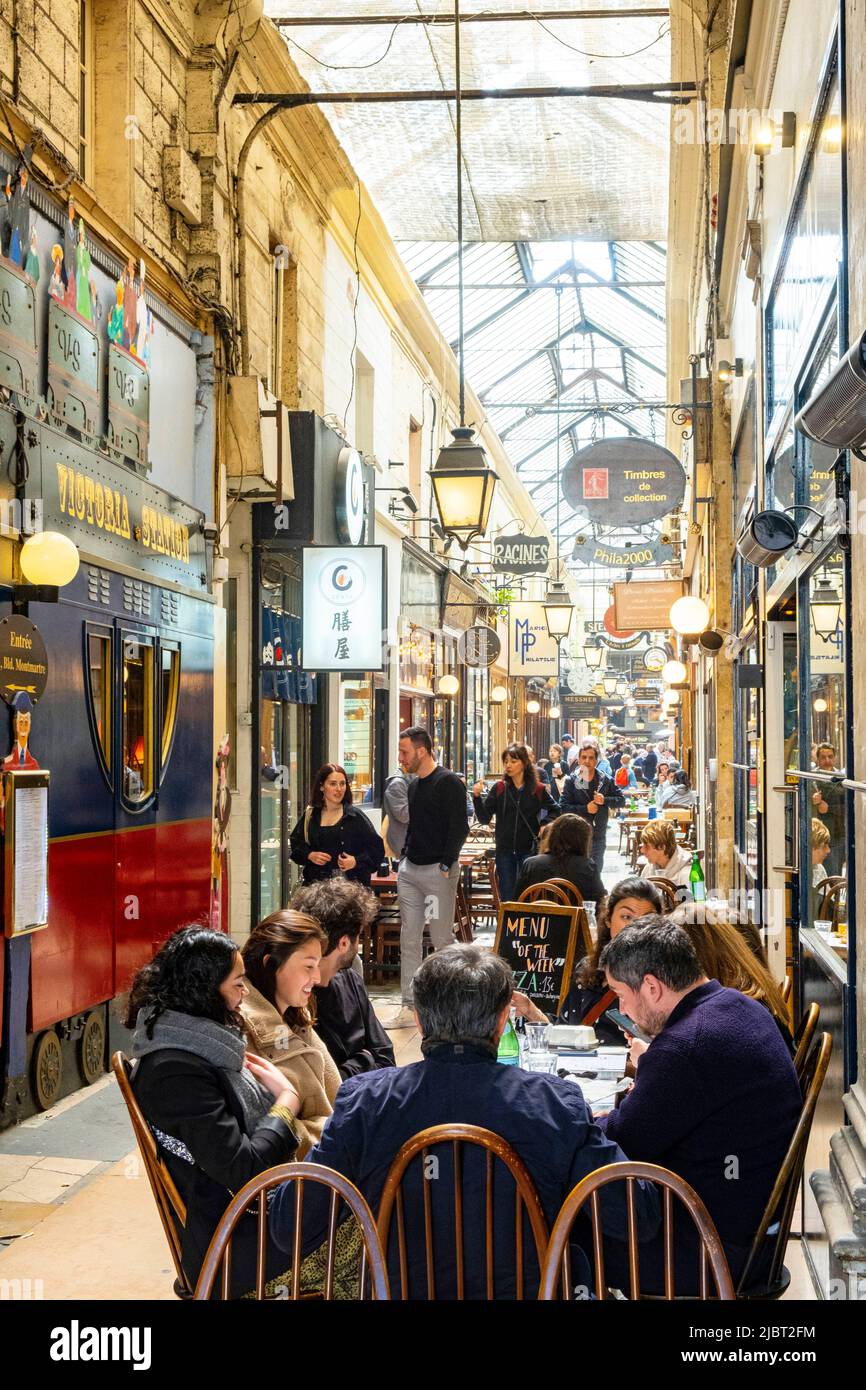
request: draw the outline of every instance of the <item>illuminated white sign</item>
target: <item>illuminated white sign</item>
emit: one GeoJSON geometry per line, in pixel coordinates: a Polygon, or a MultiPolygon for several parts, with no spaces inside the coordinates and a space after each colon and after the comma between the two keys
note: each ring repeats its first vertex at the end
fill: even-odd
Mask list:
{"type": "Polygon", "coordinates": [[[305,670],[359,672],[384,670],[385,614],[383,604],[386,548],[379,546],[365,547],[305,547],[303,552],[302,666],[305,670]]]}

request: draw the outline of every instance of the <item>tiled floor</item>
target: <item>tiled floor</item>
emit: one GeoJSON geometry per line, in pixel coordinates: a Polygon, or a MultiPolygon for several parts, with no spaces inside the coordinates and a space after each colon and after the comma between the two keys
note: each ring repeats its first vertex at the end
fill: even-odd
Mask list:
{"type": "MultiPolygon", "coordinates": [[[[172,1299],[174,1273],[149,1186],[139,1160],[123,1102],[112,1077],[106,1076],[92,1087],[62,1101],[54,1109],[0,1133],[0,1280],[36,1280],[45,1299],[172,1299]]],[[[797,1242],[790,1243],[787,1262],[793,1278],[788,1298],[811,1299],[815,1296],[797,1242]]],[[[421,1059],[418,1032],[410,1028],[390,1033],[399,1066],[421,1059]]],[[[396,982],[370,990],[378,1015],[386,1022],[399,1008],[399,986],[396,982]]],[[[603,877],[609,889],[629,871],[616,850],[618,831],[611,829],[603,877]]]]}

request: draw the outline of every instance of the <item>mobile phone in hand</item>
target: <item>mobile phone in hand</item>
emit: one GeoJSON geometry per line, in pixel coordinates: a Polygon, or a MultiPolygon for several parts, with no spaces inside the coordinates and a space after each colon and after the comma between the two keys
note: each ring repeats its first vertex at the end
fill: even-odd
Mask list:
{"type": "Polygon", "coordinates": [[[644,1032],[628,1017],[615,1008],[611,1008],[605,1012],[604,1017],[608,1019],[624,1033],[641,1040],[649,1042],[650,1040],[644,1032]]]}

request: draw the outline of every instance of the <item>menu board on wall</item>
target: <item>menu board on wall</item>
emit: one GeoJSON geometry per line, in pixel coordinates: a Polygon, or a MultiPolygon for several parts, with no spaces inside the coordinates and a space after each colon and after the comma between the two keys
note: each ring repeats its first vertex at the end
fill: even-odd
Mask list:
{"type": "Polygon", "coordinates": [[[43,770],[17,770],[6,772],[3,777],[3,813],[5,842],[4,863],[4,915],[6,936],[21,935],[47,925],[48,919],[48,792],[50,773],[43,770]]]}

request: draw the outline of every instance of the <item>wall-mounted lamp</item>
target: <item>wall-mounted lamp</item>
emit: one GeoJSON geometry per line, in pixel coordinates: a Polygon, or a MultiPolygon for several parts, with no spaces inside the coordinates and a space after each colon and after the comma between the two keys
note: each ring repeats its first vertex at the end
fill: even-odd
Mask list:
{"type": "Polygon", "coordinates": [[[699,634],[708,628],[710,620],[710,613],[707,604],[697,596],[685,595],[672,604],[669,616],[671,627],[688,641],[696,641],[699,634]]]}
{"type": "Polygon", "coordinates": [[[796,141],[797,118],[795,112],[786,111],[782,113],[781,122],[777,122],[769,116],[762,121],[754,142],[755,153],[762,157],[769,154],[777,138],[779,138],[783,149],[795,147],[796,141]]]}
{"type": "Polygon", "coordinates": [[[438,685],[438,693],[447,696],[453,696],[457,694],[459,690],[459,680],[457,676],[452,674],[444,674],[439,678],[438,685]]]}
{"type": "Polygon", "coordinates": [[[526,704],[526,712],[531,715],[539,714],[541,707],[540,702],[536,699],[529,699],[526,704]]]}
{"type": "Polygon", "coordinates": [[[502,704],[507,698],[507,687],[500,684],[492,687],[490,694],[490,701],[495,704],[502,704]]]}
{"type": "Polygon", "coordinates": [[[815,712],[820,714],[826,712],[828,708],[828,704],[826,700],[819,697],[813,701],[813,708],[815,712]]]}
{"type": "Polygon", "coordinates": [[[718,379],[721,383],[728,384],[735,378],[739,378],[743,377],[744,371],[744,363],[742,358],[736,358],[733,363],[723,360],[718,363],[717,370],[718,379]]]}
{"type": "Polygon", "coordinates": [[[557,704],[555,704],[550,706],[548,713],[550,720],[560,720],[562,713],[561,707],[557,704]]]}

